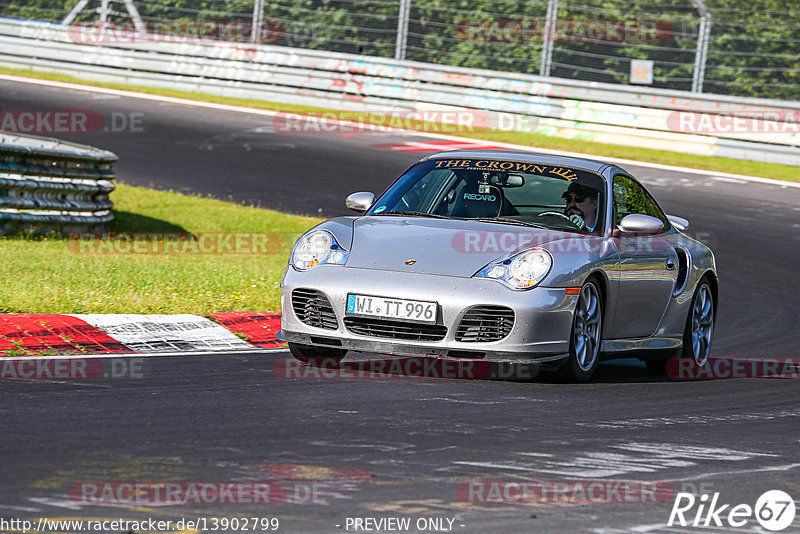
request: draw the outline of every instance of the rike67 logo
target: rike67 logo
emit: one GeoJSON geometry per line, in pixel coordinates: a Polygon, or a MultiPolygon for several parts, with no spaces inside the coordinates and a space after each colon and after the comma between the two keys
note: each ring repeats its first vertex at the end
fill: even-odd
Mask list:
{"type": "Polygon", "coordinates": [[[762,494],[757,500],[754,507],[747,504],[734,505],[720,503],[720,493],[714,493],[709,500],[709,495],[705,494],[698,497],[690,493],[678,493],[669,517],[668,526],[679,525],[683,527],[689,526],[698,527],[732,527],[737,528],[746,526],[749,521],[754,518],[764,529],[777,532],[785,529],[793,523],[796,513],[796,507],[792,498],[786,493],[780,490],[771,490],[762,494]]]}

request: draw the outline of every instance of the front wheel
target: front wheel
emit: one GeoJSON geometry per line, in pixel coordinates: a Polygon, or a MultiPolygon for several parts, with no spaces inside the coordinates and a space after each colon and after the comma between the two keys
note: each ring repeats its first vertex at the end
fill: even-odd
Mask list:
{"type": "Polygon", "coordinates": [[[292,356],[303,363],[307,363],[312,360],[316,363],[323,363],[338,364],[346,355],[348,349],[339,349],[324,347],[320,347],[289,342],[288,346],[292,356]]]}
{"type": "Polygon", "coordinates": [[[602,303],[599,290],[594,281],[588,281],[582,286],[574,314],[569,350],[569,357],[562,370],[562,376],[570,381],[586,382],[591,378],[597,366],[600,349],[602,326],[602,303]]]}

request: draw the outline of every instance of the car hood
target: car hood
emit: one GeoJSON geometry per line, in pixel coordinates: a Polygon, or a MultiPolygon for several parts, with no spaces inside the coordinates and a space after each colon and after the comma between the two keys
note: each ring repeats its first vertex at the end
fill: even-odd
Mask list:
{"type": "Polygon", "coordinates": [[[575,234],[520,226],[451,219],[437,219],[413,217],[379,216],[357,218],[353,224],[352,242],[347,267],[388,270],[463,277],[470,277],[490,262],[534,245],[540,245],[575,234]]]}

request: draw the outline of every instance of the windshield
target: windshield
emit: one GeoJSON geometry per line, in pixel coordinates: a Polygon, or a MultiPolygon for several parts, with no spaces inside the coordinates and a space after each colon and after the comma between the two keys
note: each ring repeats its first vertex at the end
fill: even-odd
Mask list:
{"type": "Polygon", "coordinates": [[[467,219],[496,220],[500,222],[527,224],[568,231],[599,232],[602,226],[604,190],[602,178],[592,173],[572,168],[511,161],[480,159],[437,159],[423,162],[413,167],[401,177],[376,202],[366,215],[385,216],[394,215],[425,216],[467,219]]]}

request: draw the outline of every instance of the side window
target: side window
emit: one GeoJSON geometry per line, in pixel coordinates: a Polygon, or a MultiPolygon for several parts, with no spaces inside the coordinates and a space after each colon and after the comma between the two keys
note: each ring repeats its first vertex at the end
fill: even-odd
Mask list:
{"type": "Polygon", "coordinates": [[[614,179],[613,190],[614,213],[615,223],[617,226],[623,218],[630,214],[645,214],[660,219],[664,224],[663,230],[669,229],[669,225],[667,217],[650,194],[639,184],[630,177],[623,175],[616,175],[614,179]]]}

